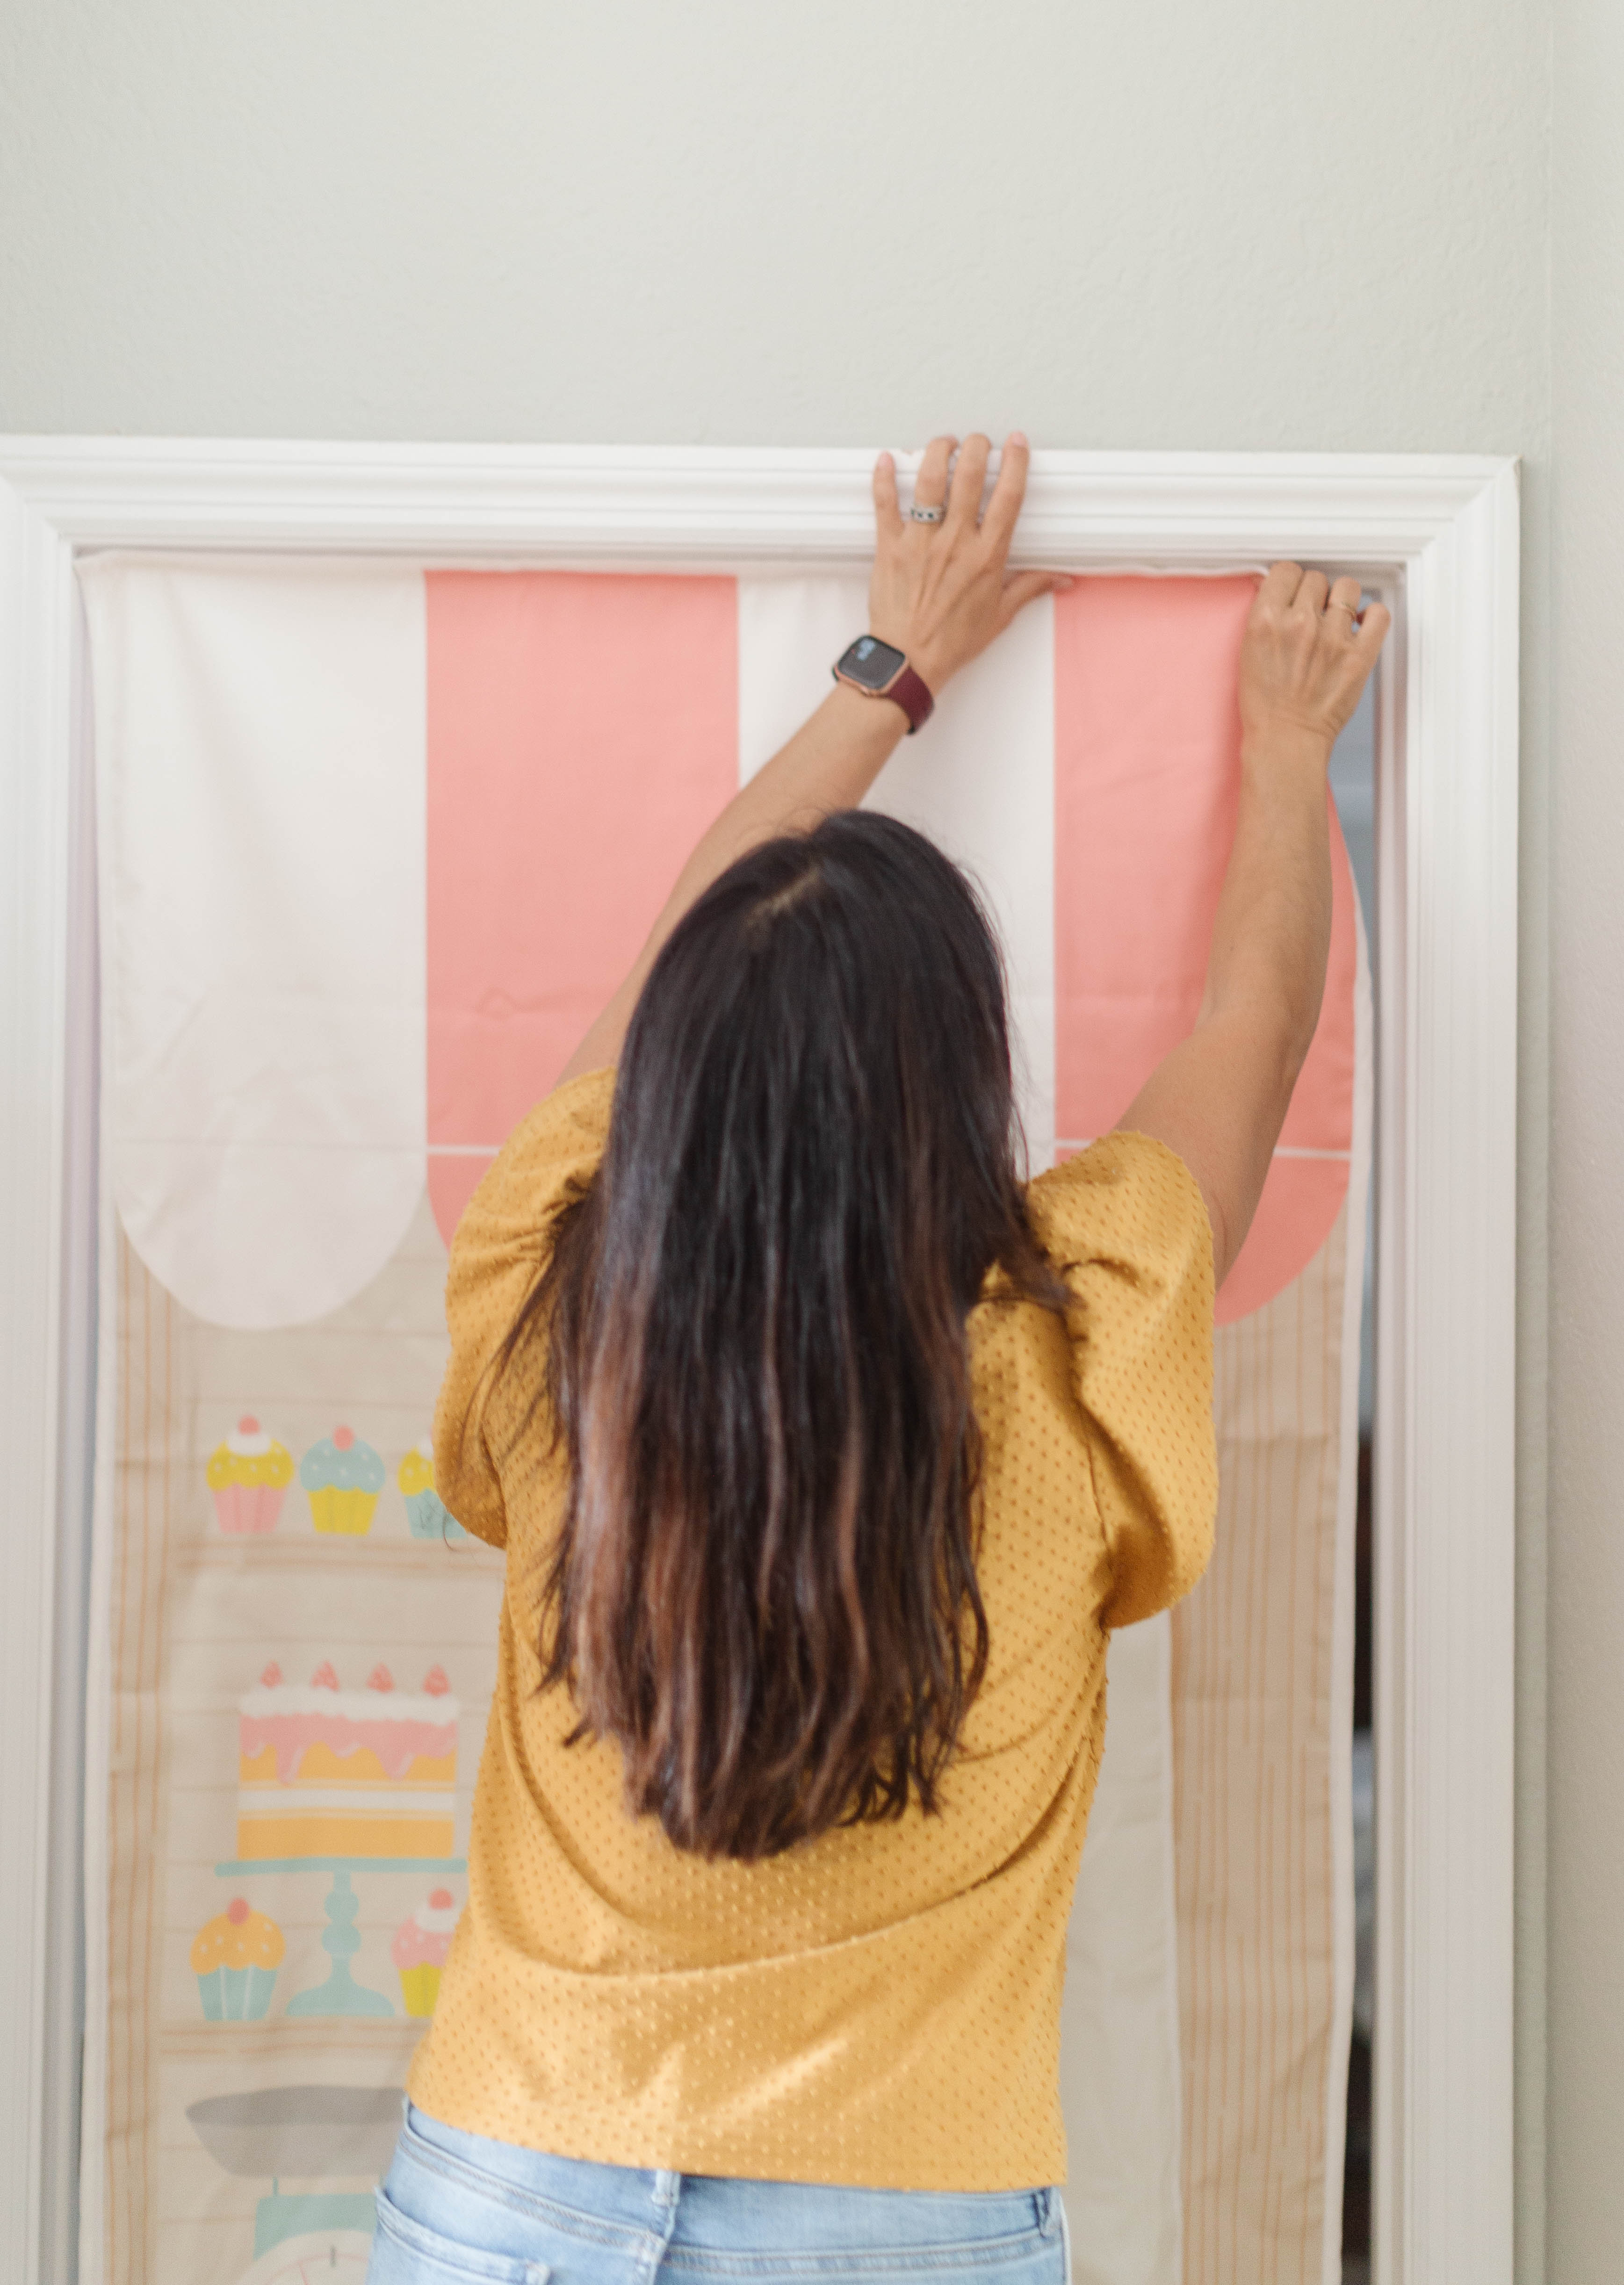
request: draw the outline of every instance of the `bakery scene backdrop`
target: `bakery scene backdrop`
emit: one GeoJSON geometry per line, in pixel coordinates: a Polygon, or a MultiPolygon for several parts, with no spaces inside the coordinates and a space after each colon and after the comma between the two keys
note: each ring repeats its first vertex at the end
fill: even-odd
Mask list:
{"type": "MultiPolygon", "coordinates": [[[[828,664],[867,619],[862,578],[449,571],[406,564],[107,554],[83,559],[97,763],[102,1133],[82,2260],[107,2285],[360,2285],[408,2069],[462,1903],[469,1807],[493,1679],[503,1564],[440,1501],[429,1425],[446,1349],[442,1300],[449,1239],[479,1176],[630,964],[693,839],[828,687],[828,664]]],[[[1112,1639],[1107,1750],[1069,1935],[1062,2068],[1077,2285],[1316,2285],[1337,2273],[1353,1937],[1348,1773],[1359,1316],[1369,1148],[1370,1017],[1361,921],[1334,815],[1335,934],[1324,1011],[1247,1245],[1220,1295],[1216,1402],[1223,1480],[1217,1557],[1183,1606],[1112,1639]]],[[[1026,1141],[1034,1171],[1108,1128],[1196,1011],[1236,794],[1236,661],[1253,578],[1089,577],[1034,608],[947,692],[927,735],[906,742],[872,797],[931,834],[983,883],[1004,933],[1026,1141]]]]}

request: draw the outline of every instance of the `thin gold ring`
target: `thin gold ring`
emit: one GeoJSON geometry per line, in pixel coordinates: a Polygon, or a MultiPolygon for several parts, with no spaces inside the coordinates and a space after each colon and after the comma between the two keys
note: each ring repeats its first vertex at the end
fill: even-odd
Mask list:
{"type": "Polygon", "coordinates": [[[1330,599],[1325,609],[1333,608],[1346,611],[1353,621],[1357,622],[1359,616],[1357,608],[1334,599],[1330,599]]]}

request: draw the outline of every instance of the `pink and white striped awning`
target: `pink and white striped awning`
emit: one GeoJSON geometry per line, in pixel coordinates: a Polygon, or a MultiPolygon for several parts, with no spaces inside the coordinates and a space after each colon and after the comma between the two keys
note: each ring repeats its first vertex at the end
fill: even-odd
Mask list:
{"type": "MultiPolygon", "coordinates": [[[[124,1228],[152,1272],[196,1315],[226,1326],[266,1327],[314,1320],[349,1300],[389,1260],[427,1184],[446,1237],[495,1147],[554,1077],[637,949],[693,839],[828,687],[828,663],[867,616],[861,580],[440,571],[380,565],[100,559],[85,567],[97,679],[104,900],[109,1175],[124,1228]]],[[[905,745],[875,794],[971,866],[989,893],[1007,944],[1024,1115],[1034,1166],[1110,1127],[1154,1061],[1193,1021],[1236,796],[1236,657],[1253,581],[1107,577],[1040,604],[946,693],[929,734],[905,745]]],[[[1251,1234],[1220,1298],[1220,1320],[1245,1315],[1285,1286],[1323,1243],[1346,1189],[1352,1115],[1356,919],[1346,857],[1335,830],[1335,921],[1326,1005],[1251,1234]]]]}

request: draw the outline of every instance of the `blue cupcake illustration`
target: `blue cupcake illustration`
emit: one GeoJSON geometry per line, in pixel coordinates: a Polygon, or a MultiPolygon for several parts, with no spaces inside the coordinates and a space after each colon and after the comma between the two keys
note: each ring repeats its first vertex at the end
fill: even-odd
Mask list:
{"type": "Polygon", "coordinates": [[[397,1485],[404,1496],[412,1535],[416,1539],[440,1540],[452,1544],[466,1540],[469,1535],[445,1507],[436,1491],[431,1434],[426,1433],[403,1459],[397,1472],[397,1485]]]}
{"type": "Polygon", "coordinates": [[[200,1929],[190,1950],[190,1964],[197,1977],[204,2014],[210,2022],[258,2020],[264,2018],[286,1946],[282,1931],[271,1919],[250,1907],[245,1897],[233,1897],[225,1911],[200,1929]]]}
{"type": "Polygon", "coordinates": [[[321,1534],[363,1535],[368,1532],[386,1477],[385,1464],[376,1449],[357,1437],[349,1426],[340,1425],[332,1435],[305,1451],[300,1464],[300,1480],[308,1495],[315,1529],[321,1534]]]}

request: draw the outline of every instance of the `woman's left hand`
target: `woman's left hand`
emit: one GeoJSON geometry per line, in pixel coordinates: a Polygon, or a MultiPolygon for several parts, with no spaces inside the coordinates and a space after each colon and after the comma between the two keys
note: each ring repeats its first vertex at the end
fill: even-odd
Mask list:
{"type": "MultiPolygon", "coordinates": [[[[948,488],[953,439],[937,437],[924,455],[914,491],[917,505],[947,504],[940,524],[905,519],[899,512],[894,462],[884,454],[874,472],[878,534],[868,631],[902,649],[933,695],[1001,632],[1030,600],[1070,580],[1045,572],[1007,573],[1007,558],[1024,491],[1029,455],[1025,438],[1010,437],[985,515],[979,514],[991,445],[984,435],[966,439],[948,488]]],[[[690,855],[637,962],[566,1066],[565,1078],[615,1062],[638,995],[663,943],[697,897],[744,851],[773,834],[807,829],[830,810],[858,806],[907,728],[902,708],[836,683],[804,726],[736,793],[690,855]]]]}
{"type": "Polygon", "coordinates": [[[1063,575],[1037,571],[1009,574],[1006,562],[1024,494],[1030,454],[1025,436],[1017,431],[1004,444],[1000,471],[984,514],[980,506],[992,445],[985,434],[968,436],[952,462],[955,439],[944,436],[933,439],[923,456],[914,491],[916,506],[945,506],[941,522],[918,522],[900,511],[894,460],[886,452],[875,466],[876,554],[870,591],[870,632],[902,650],[933,695],[1003,631],[1024,606],[1040,595],[1071,585],[1063,575]]]}

